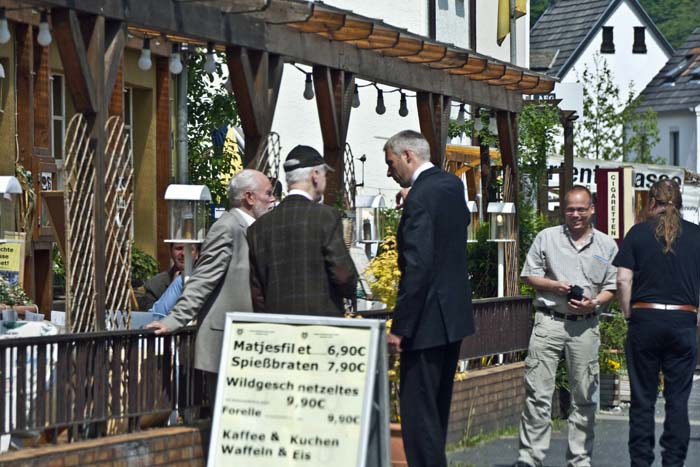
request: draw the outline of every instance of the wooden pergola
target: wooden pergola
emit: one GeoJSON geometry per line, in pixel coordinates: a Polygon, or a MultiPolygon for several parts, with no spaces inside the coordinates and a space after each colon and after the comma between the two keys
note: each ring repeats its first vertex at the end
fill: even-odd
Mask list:
{"type": "MultiPolygon", "coordinates": [[[[103,180],[105,167],[105,127],[110,99],[117,77],[129,30],[136,36],[160,36],[169,41],[200,45],[213,42],[220,51],[224,49],[246,141],[246,165],[255,166],[262,155],[272,124],[285,61],[313,66],[313,78],[326,160],[336,171],[328,181],[326,200],[332,203],[343,184],[343,159],[355,80],[359,78],[416,92],[420,129],[430,143],[432,161],[441,166],[444,159],[451,103],[455,101],[490,109],[496,114],[500,147],[504,168],[509,166],[513,180],[517,180],[516,150],[517,146],[516,117],[523,103],[523,94],[550,93],[555,84],[552,78],[471,51],[428,39],[384,22],[316,2],[289,0],[25,0],[5,2],[7,8],[32,6],[50,11],[53,33],[64,67],[68,88],[77,112],[84,114],[88,121],[91,147],[94,151],[96,180],[103,180]]],[[[105,214],[97,208],[94,215],[95,237],[94,253],[97,327],[104,326],[105,214]]],[[[96,183],[94,197],[97,207],[105,204],[104,184],[96,183]]],[[[508,196],[516,200],[517,190],[508,196]]]]}

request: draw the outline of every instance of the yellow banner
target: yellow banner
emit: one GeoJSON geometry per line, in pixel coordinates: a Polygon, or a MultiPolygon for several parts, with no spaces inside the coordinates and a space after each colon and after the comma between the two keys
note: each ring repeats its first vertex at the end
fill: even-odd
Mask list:
{"type": "MultiPolygon", "coordinates": [[[[510,8],[510,0],[499,0],[497,26],[497,44],[500,46],[510,32],[510,16],[509,12],[510,8]]],[[[515,0],[515,10],[514,15],[516,19],[527,14],[526,0],[515,0]]]]}

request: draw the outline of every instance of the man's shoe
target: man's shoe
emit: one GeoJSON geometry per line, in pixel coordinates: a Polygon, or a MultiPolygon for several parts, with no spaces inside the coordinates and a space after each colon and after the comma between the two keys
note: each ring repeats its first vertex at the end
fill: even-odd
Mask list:
{"type": "Polygon", "coordinates": [[[520,461],[515,462],[512,467],[535,467],[523,461],[518,460],[520,461]]]}

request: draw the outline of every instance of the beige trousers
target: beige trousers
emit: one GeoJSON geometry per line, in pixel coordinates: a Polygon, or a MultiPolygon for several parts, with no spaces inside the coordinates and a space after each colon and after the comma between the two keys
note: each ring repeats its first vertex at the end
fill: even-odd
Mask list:
{"type": "Polygon", "coordinates": [[[600,336],[597,316],[586,320],[572,321],[555,318],[537,311],[528,351],[525,376],[526,398],[524,410],[521,417],[519,443],[519,460],[535,466],[541,466],[549,446],[551,434],[551,409],[557,366],[562,356],[566,359],[572,406],[568,421],[568,445],[566,465],[573,467],[590,467],[593,448],[595,416],[597,405],[596,396],[599,384],[598,352],[600,344],[600,336]]]}

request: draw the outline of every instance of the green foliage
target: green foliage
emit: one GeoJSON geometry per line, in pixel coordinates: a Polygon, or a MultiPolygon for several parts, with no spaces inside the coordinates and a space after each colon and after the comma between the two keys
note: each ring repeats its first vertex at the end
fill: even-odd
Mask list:
{"type": "Polygon", "coordinates": [[[550,0],[530,0],[530,23],[533,27],[550,2],[550,0]]]}
{"type": "Polygon", "coordinates": [[[223,58],[218,61],[214,80],[203,69],[205,59],[203,54],[194,54],[189,58],[188,73],[188,149],[190,184],[206,184],[211,191],[213,203],[227,205],[226,188],[231,175],[242,168],[242,161],[233,152],[222,147],[214,147],[212,143],[212,134],[215,130],[224,126],[238,124],[239,120],[234,96],[221,85],[228,74],[222,64],[226,62],[223,58]]]}
{"type": "Polygon", "coordinates": [[[389,209],[382,209],[380,212],[382,223],[383,228],[385,233],[384,235],[396,235],[398,231],[398,226],[401,217],[402,211],[399,209],[387,208],[389,209]]]}
{"type": "Polygon", "coordinates": [[[65,288],[65,265],[60,250],[56,244],[54,244],[52,250],[52,261],[53,283],[53,287],[65,288]]]}
{"type": "MultiPolygon", "coordinates": [[[[537,234],[542,230],[556,224],[552,222],[544,215],[536,212],[532,204],[521,198],[518,206],[519,232],[519,263],[522,267],[525,261],[528,252],[537,234]]],[[[534,288],[522,282],[520,284],[520,294],[525,295],[534,296],[534,288]]]]}
{"type": "Polygon", "coordinates": [[[601,342],[599,353],[599,362],[601,371],[605,373],[615,373],[626,368],[626,363],[624,349],[627,333],[627,323],[615,300],[610,309],[611,316],[604,316],[599,323],[601,342]]]}
{"type": "Polygon", "coordinates": [[[666,160],[662,158],[653,156],[651,150],[660,140],[657,122],[657,114],[650,108],[642,112],[637,110],[642,101],[638,98],[635,100],[631,94],[628,97],[628,104],[623,112],[623,121],[625,125],[625,134],[623,152],[628,160],[631,159],[636,162],[650,164],[666,164],[666,160]]]}
{"type": "Polygon", "coordinates": [[[473,293],[473,298],[482,298],[495,297],[497,294],[497,247],[496,243],[487,241],[489,236],[489,224],[483,221],[476,232],[476,238],[477,242],[468,244],[468,265],[473,293]]]}
{"type": "Polygon", "coordinates": [[[493,147],[497,144],[498,140],[497,136],[491,133],[488,128],[491,118],[487,112],[480,112],[479,118],[481,119],[482,129],[480,130],[475,130],[474,125],[474,119],[467,119],[461,124],[456,120],[449,120],[448,136],[451,138],[463,137],[470,138],[473,136],[479,138],[482,145],[493,147]]]}
{"type": "Polygon", "coordinates": [[[521,175],[521,196],[531,201],[537,200],[540,212],[546,211],[548,190],[547,156],[557,152],[555,137],[560,129],[559,109],[555,107],[545,104],[525,106],[518,119],[518,168],[521,175]]]}
{"type": "Polygon", "coordinates": [[[132,284],[139,286],[149,278],[158,273],[159,265],[155,258],[139,249],[134,245],[132,244],[131,266],[132,268],[131,274],[132,284]]]}
{"type": "Polygon", "coordinates": [[[19,284],[10,285],[4,277],[0,276],[0,303],[11,306],[18,305],[27,305],[32,304],[32,300],[27,295],[19,284]]]}

